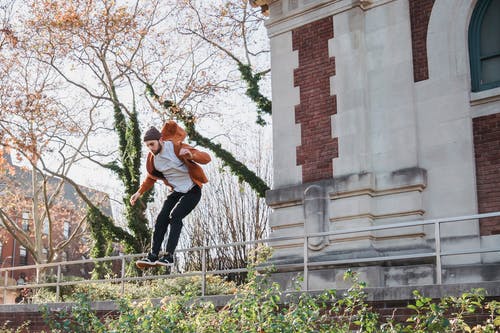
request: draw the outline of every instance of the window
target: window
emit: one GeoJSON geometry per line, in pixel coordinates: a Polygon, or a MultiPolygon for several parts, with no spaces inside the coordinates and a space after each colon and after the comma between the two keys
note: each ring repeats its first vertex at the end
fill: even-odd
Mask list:
{"type": "Polygon", "coordinates": [[[22,230],[25,231],[29,231],[29,223],[28,221],[23,219],[22,224],[22,230]]]}
{"type": "Polygon", "coordinates": [[[70,223],[67,221],[64,222],[63,231],[63,235],[65,239],[68,239],[70,235],[70,223]]]}
{"type": "Polygon", "coordinates": [[[26,248],[22,246],[21,245],[19,249],[20,261],[20,265],[27,265],[28,263],[28,258],[26,248]]]}
{"type": "Polygon", "coordinates": [[[29,212],[23,212],[22,215],[22,230],[27,232],[28,230],[29,232],[29,224],[30,216],[29,212]]]}
{"type": "Polygon", "coordinates": [[[480,91],[494,88],[500,86],[500,34],[498,33],[500,30],[500,1],[495,0],[479,0],[474,10],[469,27],[469,51],[471,71],[471,78],[472,92],[480,91]]]}

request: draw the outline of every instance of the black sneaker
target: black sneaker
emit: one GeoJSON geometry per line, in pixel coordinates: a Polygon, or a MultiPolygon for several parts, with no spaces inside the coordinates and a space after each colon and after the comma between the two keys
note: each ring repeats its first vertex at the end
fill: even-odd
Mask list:
{"type": "Polygon", "coordinates": [[[139,260],[136,262],[136,266],[141,269],[152,267],[156,266],[156,262],[158,261],[158,257],[156,254],[150,253],[149,253],[147,257],[144,258],[139,260]]]}
{"type": "Polygon", "coordinates": [[[169,266],[173,265],[174,261],[173,255],[171,254],[166,254],[156,261],[156,264],[160,266],[169,266]]]}

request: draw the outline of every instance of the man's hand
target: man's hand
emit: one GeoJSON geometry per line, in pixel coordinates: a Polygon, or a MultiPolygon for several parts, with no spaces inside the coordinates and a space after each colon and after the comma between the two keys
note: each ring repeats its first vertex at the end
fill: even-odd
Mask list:
{"type": "Polygon", "coordinates": [[[190,160],[191,159],[193,158],[192,154],[190,150],[186,148],[181,148],[179,152],[179,156],[183,156],[190,160]]]}
{"type": "Polygon", "coordinates": [[[137,192],[133,194],[130,199],[130,203],[133,207],[134,206],[137,200],[140,196],[141,194],[138,192],[137,192]]]}

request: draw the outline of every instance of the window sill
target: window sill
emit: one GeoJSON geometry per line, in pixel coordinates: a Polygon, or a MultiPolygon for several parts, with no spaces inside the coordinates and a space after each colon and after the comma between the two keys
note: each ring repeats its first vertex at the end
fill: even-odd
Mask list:
{"type": "Polygon", "coordinates": [[[491,102],[500,100],[500,87],[496,87],[496,88],[486,90],[478,92],[471,92],[470,95],[470,104],[473,105],[478,105],[491,102]]]}

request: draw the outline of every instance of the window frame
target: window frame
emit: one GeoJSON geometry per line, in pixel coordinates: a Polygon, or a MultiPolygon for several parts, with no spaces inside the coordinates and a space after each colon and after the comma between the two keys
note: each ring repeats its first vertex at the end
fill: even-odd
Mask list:
{"type": "Polygon", "coordinates": [[[31,217],[30,218],[30,213],[27,211],[23,211],[21,215],[21,227],[23,231],[28,232],[30,231],[30,227],[29,225],[31,217]]]}
{"type": "Polygon", "coordinates": [[[22,266],[28,265],[28,253],[27,249],[23,246],[20,246],[19,249],[19,264],[22,266]],[[24,252],[24,256],[23,254],[24,252]]]}
{"type": "Polygon", "coordinates": [[[500,74],[497,81],[484,84],[481,84],[481,69],[482,61],[487,58],[500,56],[500,49],[497,54],[481,56],[480,52],[481,28],[486,11],[493,0],[479,0],[474,8],[469,26],[468,38],[470,65],[471,83],[471,88],[472,92],[478,92],[495,88],[500,86],[500,74]]]}

